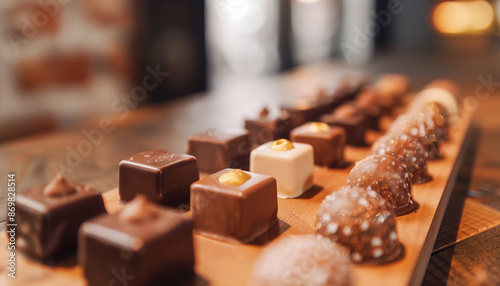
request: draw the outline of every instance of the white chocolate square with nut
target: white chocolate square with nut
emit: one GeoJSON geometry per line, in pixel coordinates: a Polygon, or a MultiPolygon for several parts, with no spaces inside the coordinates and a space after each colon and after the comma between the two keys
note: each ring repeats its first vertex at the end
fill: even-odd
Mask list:
{"type": "Polygon", "coordinates": [[[301,143],[292,143],[284,139],[268,142],[258,147],[251,152],[250,159],[250,171],[271,176],[277,180],[277,185],[278,197],[283,198],[294,198],[301,195],[313,186],[314,156],[312,145],[301,143]]]}

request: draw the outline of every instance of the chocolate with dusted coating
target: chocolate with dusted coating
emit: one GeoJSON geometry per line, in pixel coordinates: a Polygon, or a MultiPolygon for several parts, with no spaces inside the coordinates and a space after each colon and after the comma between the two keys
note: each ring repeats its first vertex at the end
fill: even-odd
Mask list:
{"type": "Polygon", "coordinates": [[[38,186],[21,192],[17,195],[15,224],[19,225],[16,229],[17,243],[17,249],[30,256],[47,263],[52,263],[76,252],[78,229],[83,222],[93,217],[106,212],[102,198],[98,191],[89,187],[69,181],[59,175],[46,185],[38,186]]]}
{"type": "Polygon", "coordinates": [[[280,138],[289,138],[289,132],[293,127],[294,122],[292,117],[287,111],[282,111],[278,117],[274,118],[269,115],[269,111],[267,108],[263,108],[260,113],[258,119],[245,119],[245,129],[249,130],[251,142],[253,146],[258,146],[265,143],[269,141],[276,140],[280,138]]]}
{"type": "Polygon", "coordinates": [[[372,190],[378,193],[386,199],[391,205],[398,216],[412,212],[416,205],[413,200],[411,179],[409,173],[400,161],[393,156],[381,155],[372,155],[356,163],[348,175],[346,185],[352,187],[358,187],[365,190],[372,190]]]}
{"type": "Polygon", "coordinates": [[[213,173],[226,168],[236,168],[248,170],[249,166],[249,157],[251,149],[251,145],[249,131],[242,129],[212,129],[205,132],[193,135],[188,138],[188,142],[187,153],[196,157],[198,161],[198,167],[200,172],[213,173]]]}
{"type": "Polygon", "coordinates": [[[393,156],[401,162],[402,162],[410,174],[411,178],[413,184],[417,184],[424,183],[430,180],[432,178],[428,175],[427,168],[427,163],[428,153],[418,139],[414,137],[405,134],[401,135],[388,134],[380,138],[373,144],[372,153],[376,155],[388,155],[393,156]]]}
{"type": "Polygon", "coordinates": [[[192,156],[161,150],[153,150],[140,153],[133,156],[126,160],[122,160],[119,165],[119,193],[121,201],[130,201],[139,194],[143,194],[150,200],[154,202],[166,205],[175,206],[189,200],[189,191],[190,184],[199,179],[197,160],[192,156]]]}
{"type": "Polygon", "coordinates": [[[329,238],[333,241],[348,247],[350,250],[351,259],[357,263],[367,262],[372,263],[384,263],[389,262],[397,258],[401,251],[401,245],[398,240],[395,225],[395,215],[393,210],[389,203],[380,195],[374,191],[370,190],[364,190],[357,187],[343,187],[342,189],[334,192],[326,197],[322,203],[317,215],[317,224],[316,222],[317,233],[329,238]]]}
{"type": "Polygon", "coordinates": [[[292,235],[283,238],[269,246],[265,248],[260,257],[256,260],[250,281],[248,286],[283,286],[298,285],[321,286],[347,286],[351,285],[349,253],[345,247],[335,243],[324,237],[311,235],[292,235]]]}
{"type": "Polygon", "coordinates": [[[319,120],[333,126],[341,127],[345,130],[347,138],[345,142],[349,145],[360,146],[366,144],[365,138],[365,134],[369,128],[369,122],[367,117],[359,112],[353,105],[349,104],[343,104],[336,109],[332,114],[323,115],[319,120]]]}
{"type": "Polygon", "coordinates": [[[146,201],[145,197],[141,195],[134,199],[119,212],[113,215],[102,215],[86,222],[82,226],[79,233],[78,258],[88,285],[110,285],[119,284],[118,276],[130,286],[141,285],[169,285],[175,281],[192,277],[194,262],[194,257],[191,221],[181,214],[173,210],[146,201]]]}
{"type": "Polygon", "coordinates": [[[328,125],[322,122],[309,122],[292,130],[291,135],[291,139],[293,142],[297,142],[309,144],[313,147],[314,155],[314,162],[316,165],[329,166],[338,166],[342,164],[344,159],[344,151],[346,140],[346,136],[345,132],[342,128],[328,125]],[[325,124],[327,129],[315,128],[315,124],[325,124]]]}
{"type": "Polygon", "coordinates": [[[251,177],[239,185],[221,183],[218,178],[233,169],[225,169],[198,181],[191,185],[191,206],[192,218],[195,232],[214,238],[233,241],[250,242],[263,233],[277,221],[277,189],[276,180],[270,176],[246,172],[251,177]]]}

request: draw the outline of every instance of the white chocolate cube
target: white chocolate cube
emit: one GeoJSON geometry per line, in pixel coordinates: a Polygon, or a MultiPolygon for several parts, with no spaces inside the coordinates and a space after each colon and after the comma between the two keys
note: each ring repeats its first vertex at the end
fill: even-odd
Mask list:
{"type": "Polygon", "coordinates": [[[271,149],[272,142],[267,142],[252,151],[250,157],[250,171],[271,176],[277,180],[277,185],[278,197],[283,198],[294,198],[299,196],[313,186],[314,157],[312,145],[301,143],[293,143],[294,148],[286,151],[276,151],[271,149]]]}

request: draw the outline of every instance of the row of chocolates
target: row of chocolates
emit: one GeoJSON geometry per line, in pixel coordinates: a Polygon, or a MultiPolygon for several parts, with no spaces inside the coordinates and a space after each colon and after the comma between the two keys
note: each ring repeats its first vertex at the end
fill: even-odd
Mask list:
{"type": "Polygon", "coordinates": [[[458,118],[460,100],[458,90],[451,82],[440,80],[425,88],[414,100],[405,114],[399,117],[392,125],[387,135],[378,140],[372,149],[372,155],[356,163],[348,175],[346,184],[339,190],[328,195],[322,203],[317,215],[316,236],[308,235],[290,236],[279,241],[266,248],[255,264],[249,285],[350,285],[351,281],[349,268],[351,263],[371,263],[378,264],[393,261],[402,255],[402,246],[398,239],[395,224],[395,216],[409,213],[417,208],[412,196],[412,183],[417,184],[429,180],[426,167],[427,161],[438,158],[439,143],[447,139],[448,128],[458,118]],[[424,144],[431,140],[433,144],[424,144]],[[450,119],[455,115],[455,120],[450,119]]]}
{"type": "Polygon", "coordinates": [[[197,160],[192,156],[157,150],[140,153],[120,163],[119,191],[121,200],[126,201],[133,200],[119,214],[111,216],[106,214],[102,198],[96,190],[70,182],[59,175],[49,184],[20,193],[17,222],[20,226],[19,237],[19,249],[29,255],[44,261],[50,261],[75,250],[77,242],[77,233],[80,228],[79,258],[90,285],[97,285],[113,279],[113,268],[120,266],[140,278],[135,280],[134,285],[144,285],[153,281],[191,271],[194,263],[191,233],[193,229],[199,233],[214,237],[249,242],[268,228],[277,220],[277,196],[287,198],[298,197],[312,185],[314,157],[323,158],[327,153],[331,158],[323,163],[330,166],[342,158],[345,133],[338,128],[319,123],[308,123],[291,132],[292,142],[285,140],[270,141],[251,151],[249,135],[215,130],[190,138],[187,150],[202,159],[197,160]],[[191,192],[192,223],[180,214],[146,201],[170,205],[175,205],[189,198],[191,192]],[[198,171],[211,173],[227,166],[228,161],[244,167],[246,153],[250,151],[250,172],[226,169],[199,181],[198,171]],[[164,247],[171,249],[174,244],[176,250],[170,255],[154,255],[164,247]],[[326,140],[311,141],[311,134],[325,136],[326,140]],[[165,271],[165,267],[171,265],[173,272],[165,271]],[[102,257],[102,252],[110,252],[106,257],[102,257]],[[213,160],[215,153],[220,160],[213,160]],[[184,237],[181,242],[177,236],[184,237]],[[154,261],[154,265],[146,261],[154,261]],[[201,161],[208,162],[205,166],[201,161]]]}

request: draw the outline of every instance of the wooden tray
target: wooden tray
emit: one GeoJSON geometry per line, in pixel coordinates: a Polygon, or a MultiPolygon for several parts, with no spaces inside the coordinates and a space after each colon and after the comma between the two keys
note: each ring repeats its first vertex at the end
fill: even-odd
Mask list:
{"type": "MultiPolygon", "coordinates": [[[[389,264],[375,266],[371,265],[353,267],[352,274],[355,285],[420,285],[438,232],[449,197],[454,185],[467,143],[471,120],[471,114],[464,114],[462,120],[450,132],[450,140],[442,144],[443,159],[429,162],[429,172],[434,179],[430,182],[413,187],[414,200],[419,204],[419,208],[410,214],[396,218],[396,225],[399,238],[404,246],[404,257],[389,264]]],[[[332,169],[316,167],[314,181],[315,187],[298,199],[278,199],[278,215],[280,222],[278,226],[252,244],[231,244],[195,235],[194,240],[196,256],[196,272],[199,277],[195,285],[246,285],[252,270],[254,262],[263,248],[288,235],[314,233],[316,213],[323,199],[331,192],[339,189],[344,183],[350,167],[342,169],[332,169]]],[[[86,285],[81,269],[73,260],[56,267],[50,267],[29,259],[17,253],[17,279],[7,278],[6,267],[0,267],[0,285],[86,285]]],[[[118,203],[118,193],[116,188],[103,194],[106,207],[111,214],[122,208],[118,203]]],[[[346,159],[352,162],[362,159],[371,153],[369,148],[361,148],[347,147],[346,152],[346,159]]],[[[8,257],[5,235],[0,235],[0,256],[3,260],[8,257]]]]}

